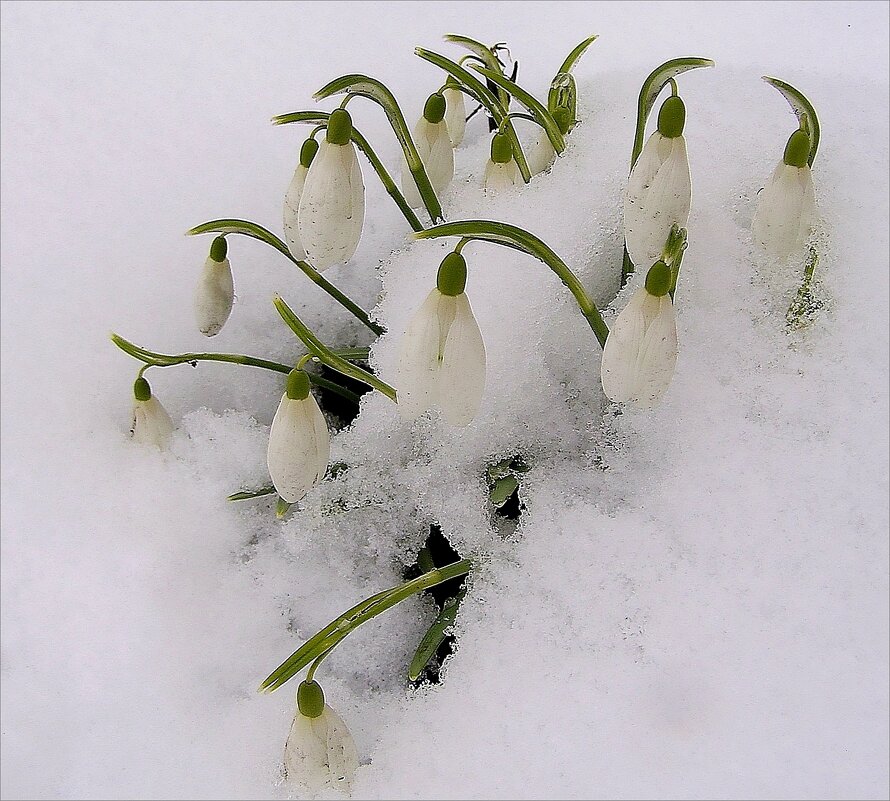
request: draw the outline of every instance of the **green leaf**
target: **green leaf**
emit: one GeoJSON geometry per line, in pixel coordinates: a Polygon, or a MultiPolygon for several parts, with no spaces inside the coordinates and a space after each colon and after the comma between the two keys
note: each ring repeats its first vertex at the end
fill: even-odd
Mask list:
{"type": "Polygon", "coordinates": [[[422,639],[411,661],[408,671],[409,680],[416,681],[424,669],[437,652],[440,645],[448,635],[448,631],[454,624],[460,604],[466,594],[466,589],[462,589],[457,595],[447,600],[435,620],[422,639]]]}
{"type": "Polygon", "coordinates": [[[283,499],[284,498],[279,497],[277,501],[276,510],[276,514],[277,518],[281,519],[286,515],[292,504],[283,499]]]}
{"type": "Polygon", "coordinates": [[[491,501],[496,508],[499,508],[505,504],[519,487],[519,483],[514,475],[510,474],[503,477],[496,479],[490,490],[489,495],[491,501]]]}
{"type": "Polygon", "coordinates": [[[517,84],[499,72],[482,67],[473,65],[473,69],[482,74],[494,83],[505,90],[530,112],[540,126],[544,128],[553,146],[557,153],[562,153],[565,148],[565,140],[555,120],[548,110],[533,96],[517,84]]]}
{"type": "MultiPolygon", "coordinates": [[[[448,34],[443,37],[446,42],[457,44],[468,50],[489,69],[502,74],[502,65],[496,55],[490,47],[472,38],[460,35],[448,34]]],[[[509,100],[508,95],[502,89],[497,92],[498,100],[505,112],[508,110],[509,100]]]]}
{"type": "Polygon", "coordinates": [[[403,150],[407,164],[430,216],[434,223],[443,218],[441,207],[421,160],[402,112],[390,90],[378,80],[361,74],[350,74],[338,78],[330,82],[314,94],[314,99],[319,100],[341,93],[363,96],[376,102],[385,112],[392,128],[403,150]]]}
{"type": "Polygon", "coordinates": [[[592,35],[578,44],[568,55],[557,72],[557,76],[564,73],[570,73],[577,62],[584,54],[588,48],[598,37],[598,35],[592,35]]]}
{"type": "Polygon", "coordinates": [[[791,85],[778,79],[763,75],[763,80],[778,90],[790,105],[799,122],[807,124],[807,132],[810,136],[811,146],[807,164],[813,165],[820,141],[820,125],[817,115],[813,106],[804,94],[791,85]]]}
{"type": "Polygon", "coordinates": [[[249,491],[239,491],[227,497],[227,501],[235,501],[248,500],[265,496],[267,496],[276,492],[274,485],[267,485],[257,490],[249,491]]]}

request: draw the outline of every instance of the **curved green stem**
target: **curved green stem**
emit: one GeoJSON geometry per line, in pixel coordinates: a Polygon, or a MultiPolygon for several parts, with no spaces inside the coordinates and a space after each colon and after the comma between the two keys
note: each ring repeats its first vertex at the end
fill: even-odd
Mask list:
{"type": "Polygon", "coordinates": [[[804,94],[791,85],[778,79],[763,75],[763,80],[779,91],[787,101],[798,119],[799,123],[807,125],[807,132],[810,138],[811,146],[808,158],[808,165],[813,166],[820,140],[820,125],[817,115],[813,106],[804,94]]]}
{"type": "Polygon", "coordinates": [[[441,568],[435,569],[412,580],[371,596],[338,617],[308,640],[265,679],[258,689],[262,692],[273,692],[299,673],[303,668],[327,654],[357,627],[413,595],[468,573],[472,566],[471,560],[464,559],[441,568]]]}
{"type": "MultiPolygon", "coordinates": [[[[452,34],[448,34],[443,37],[444,41],[462,46],[473,54],[476,60],[492,71],[502,74],[503,65],[492,48],[478,41],[466,36],[452,34]]],[[[500,86],[498,92],[498,100],[505,111],[509,104],[509,97],[500,86]]],[[[463,57],[461,63],[465,59],[469,57],[463,57]]]]}
{"type": "Polygon", "coordinates": [[[324,345],[306,325],[300,319],[280,296],[276,296],[273,301],[276,308],[282,318],[295,334],[318,359],[332,369],[346,376],[362,382],[386,395],[392,402],[397,402],[397,394],[394,388],[371,373],[355,365],[351,364],[333,350],[324,345]]]}
{"type": "Polygon", "coordinates": [[[473,68],[514,97],[520,104],[524,106],[546,132],[556,152],[561,153],[565,148],[565,140],[554,118],[547,108],[523,88],[499,72],[482,67],[474,66],[473,68]]]}
{"type": "Polygon", "coordinates": [[[503,124],[504,131],[510,139],[515,160],[525,183],[531,181],[531,173],[519,139],[505,109],[495,95],[474,75],[460,65],[442,55],[420,48],[415,48],[415,54],[449,73],[458,81],[460,89],[484,106],[499,127],[503,124]]]}
{"type": "Polygon", "coordinates": [[[586,292],[580,280],[558,255],[539,238],[521,228],[500,222],[481,220],[471,220],[445,223],[415,234],[415,239],[432,239],[447,236],[458,236],[463,238],[487,241],[516,249],[535,257],[553,270],[574,296],[582,313],[590,326],[601,346],[605,345],[609,331],[593,301],[586,292]]]}
{"type": "Polygon", "coordinates": [[[293,257],[285,243],[270,231],[255,223],[238,219],[220,219],[204,223],[187,231],[187,235],[196,235],[208,233],[244,235],[262,241],[276,249],[292,262],[311,280],[339,303],[379,337],[386,330],[370,320],[368,313],[330,282],[325,279],[307,262],[293,257]]]}
{"type": "Polygon", "coordinates": [[[418,152],[400,107],[389,89],[378,80],[361,74],[349,74],[336,79],[330,82],[314,94],[314,99],[319,100],[344,92],[365,97],[377,103],[385,112],[392,128],[403,150],[407,164],[429,215],[434,223],[443,218],[441,207],[418,152]]]}
{"type": "MultiPolygon", "coordinates": [[[[119,348],[132,357],[144,363],[146,367],[141,369],[140,374],[148,367],[168,367],[186,364],[194,364],[202,361],[231,363],[260,368],[284,374],[289,374],[293,367],[286,364],[240,354],[194,352],[170,355],[146,350],[112,332],[111,340],[119,348]]],[[[334,382],[312,373],[307,373],[309,381],[320,388],[327,389],[358,405],[360,401],[359,395],[334,382]]]]}
{"type": "MultiPolygon", "coordinates": [[[[410,226],[415,231],[423,230],[423,226],[401,192],[393,179],[365,137],[353,126],[351,139],[364,154],[375,171],[387,192],[395,202],[410,226]]],[[[312,123],[327,120],[330,116],[329,112],[319,111],[302,111],[277,116],[272,118],[273,124],[278,125],[293,123],[312,123]]]]}

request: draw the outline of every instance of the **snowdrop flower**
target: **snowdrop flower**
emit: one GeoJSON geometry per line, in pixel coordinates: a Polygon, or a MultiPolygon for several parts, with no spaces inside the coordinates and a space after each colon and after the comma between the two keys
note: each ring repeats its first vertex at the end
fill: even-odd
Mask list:
{"type": "Polygon", "coordinates": [[[299,234],[298,219],[299,206],[309,168],[319,148],[318,144],[311,136],[303,143],[300,154],[300,162],[297,166],[285,196],[284,205],[284,231],[287,244],[291,254],[296,260],[306,260],[306,253],[301,243],[299,234]]]}
{"type": "Polygon", "coordinates": [[[490,158],[486,165],[483,182],[483,189],[495,192],[514,186],[522,182],[522,178],[517,165],[513,157],[512,144],[506,134],[498,132],[492,138],[490,158]]]}
{"type": "Polygon", "coordinates": [[[532,176],[545,172],[552,164],[556,157],[556,152],[546,132],[542,127],[538,126],[535,137],[531,142],[526,152],[526,156],[529,169],[532,176]]]}
{"type": "MultiPolygon", "coordinates": [[[[422,116],[414,128],[414,142],[431,184],[437,196],[448,186],[454,175],[454,158],[452,142],[445,119],[446,101],[443,94],[435,93],[427,99],[422,116]]],[[[402,172],[402,185],[404,195],[411,208],[421,208],[423,201],[407,163],[403,163],[402,172]]]]}
{"type": "Polygon", "coordinates": [[[321,481],[326,472],[330,454],[330,436],[324,416],[310,391],[309,379],[304,371],[295,368],[288,376],[286,391],[282,397],[271,427],[267,452],[267,463],[272,481],[279,495],[288,503],[296,503],[321,481]]]}
{"type": "Polygon", "coordinates": [[[331,113],[328,121],[325,141],[321,143],[306,176],[298,208],[298,228],[299,240],[309,259],[317,270],[321,271],[334,264],[348,261],[355,253],[361,236],[365,209],[364,186],[355,148],[351,140],[352,125],[350,116],[345,109],[337,109],[331,113]]]}
{"type": "Polygon", "coordinates": [[[479,328],[464,290],[466,282],[466,262],[459,253],[451,252],[443,261],[439,269],[437,283],[409,324],[401,345],[397,374],[398,404],[403,417],[412,420],[431,407],[439,407],[450,424],[463,427],[471,423],[480,406],[485,384],[485,348],[479,328]]]}
{"type": "Polygon", "coordinates": [[[346,725],[336,712],[326,704],[321,686],[313,680],[301,682],[297,692],[297,708],[285,747],[284,763],[287,782],[312,796],[323,790],[335,789],[347,795],[350,791],[351,784],[359,764],[355,743],[346,725]]]}
{"type": "Polygon", "coordinates": [[[625,237],[628,254],[635,266],[650,265],[660,258],[672,226],[686,227],[691,203],[691,181],[685,140],[682,134],[685,122],[685,106],[679,96],[671,96],[663,103],[658,116],[658,128],[647,141],[630,174],[624,207],[625,237]]]}
{"type": "Polygon", "coordinates": [[[141,376],[134,382],[134,394],[133,415],[131,429],[132,438],[139,443],[154,446],[159,449],[166,450],[169,446],[171,437],[175,427],[170,416],[164,407],[153,395],[148,381],[141,376]]]}
{"type": "Polygon", "coordinates": [[[648,272],[644,287],[637,290],[611,327],[602,356],[601,375],[604,392],[611,400],[649,408],[655,405],[670,385],[675,368],[678,352],[676,323],[673,305],[669,291],[672,279],[671,271],[663,261],[658,261],[648,272]]]}
{"type": "Polygon", "coordinates": [[[452,76],[449,76],[442,94],[446,102],[445,121],[453,147],[457,148],[463,140],[466,126],[466,109],[464,93],[455,87],[456,83],[452,76]]]}
{"type": "Polygon", "coordinates": [[[227,243],[224,235],[215,238],[211,246],[210,253],[204,265],[196,290],[194,301],[195,318],[199,329],[205,336],[212,337],[219,333],[229,317],[232,310],[234,298],[234,285],[230,263],[227,257],[227,243]]]}
{"type": "Polygon", "coordinates": [[[817,212],[814,188],[808,160],[810,149],[810,138],[804,130],[798,130],[791,135],[786,146],[783,158],[777,166],[766,186],[760,194],[752,225],[752,231],[756,242],[773,258],[784,260],[804,244],[816,219],[817,212]]]}

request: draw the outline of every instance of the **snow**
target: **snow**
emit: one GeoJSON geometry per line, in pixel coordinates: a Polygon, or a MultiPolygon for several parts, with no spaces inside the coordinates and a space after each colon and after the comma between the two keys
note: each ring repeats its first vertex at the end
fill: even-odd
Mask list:
{"type": "MultiPolygon", "coordinates": [[[[2,26],[2,511],[2,793],[3,797],[285,798],[280,769],[296,686],[263,697],[254,691],[264,676],[311,634],[358,600],[396,582],[436,520],[458,550],[480,561],[457,619],[458,647],[439,686],[407,690],[405,668],[433,613],[428,601],[405,602],[349,637],[318,671],[328,700],[353,730],[362,760],[354,792],[358,798],[725,797],[886,797],[888,792],[888,6],[829,3],[194,4],[4,3],[2,26]],[[439,37],[449,31],[509,44],[523,84],[540,96],[565,54],[585,35],[600,34],[577,68],[581,120],[562,159],[528,186],[490,198],[479,189],[489,141],[480,118],[470,122],[443,205],[448,219],[493,218],[529,228],[562,256],[602,306],[615,295],[621,244],[621,194],[626,181],[639,84],[653,66],[678,55],[710,56],[718,66],[680,76],[694,191],[688,248],[677,298],[681,356],[673,384],[656,411],[615,413],[599,390],[599,347],[569,293],[542,264],[513,251],[475,242],[467,247],[468,291],[489,354],[486,397],[472,427],[453,430],[432,414],[411,424],[382,395],[366,396],[357,422],[332,438],[332,460],[351,465],[342,478],[321,485],[281,523],[268,500],[228,505],[226,494],[265,483],[266,435],[283,387],[282,375],[216,363],[148,371],[153,389],[179,425],[170,454],[139,447],[127,439],[134,362],[109,344],[109,329],[163,353],[207,348],[291,361],[302,351],[269,302],[278,291],[325,341],[341,347],[370,343],[370,334],[272,250],[245,238],[229,239],[237,299],[227,327],[211,341],[195,332],[191,297],[211,239],[181,236],[191,225],[225,215],[254,220],[280,232],[282,203],[306,129],[268,124],[271,115],[315,106],[310,95],[336,75],[363,71],[388,83],[412,124],[443,75],[411,54],[416,45],[457,56],[439,37]],[[814,173],[822,217],[822,309],[810,329],[788,335],[783,320],[795,279],[755,252],[749,231],[757,191],[769,177],[795,123],[784,100],[758,77],[786,79],[811,97],[824,133],[814,173]],[[487,465],[518,453],[533,465],[521,484],[526,508],[515,534],[493,526],[482,476],[487,465]]],[[[325,273],[388,327],[372,353],[383,379],[393,377],[401,333],[431,287],[447,244],[408,241],[406,223],[362,160],[369,200],[364,234],[354,261],[325,273]]],[[[349,105],[356,123],[397,177],[400,153],[379,109],[358,98],[349,105]]],[[[606,318],[627,302],[633,281],[606,318]]]]}

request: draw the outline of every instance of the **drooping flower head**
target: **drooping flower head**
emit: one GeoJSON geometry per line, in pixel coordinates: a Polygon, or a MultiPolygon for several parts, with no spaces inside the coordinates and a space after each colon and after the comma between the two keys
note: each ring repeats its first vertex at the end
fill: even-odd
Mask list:
{"type": "Polygon", "coordinates": [[[514,186],[522,182],[521,174],[513,156],[512,144],[506,133],[498,132],[492,137],[490,158],[486,164],[483,182],[483,187],[486,191],[497,192],[514,186]]]}
{"type": "Polygon", "coordinates": [[[811,169],[808,162],[811,144],[809,135],[802,129],[794,132],[788,140],[783,157],[774,171],[769,181],[760,194],[752,225],[752,233],[759,246],[773,258],[783,260],[803,247],[818,217],[811,169]]]}
{"type": "Polygon", "coordinates": [[[673,95],[666,99],[659,112],[657,130],[649,137],[630,174],[624,207],[625,237],[628,255],[636,266],[650,265],[660,258],[672,227],[686,228],[691,204],[691,181],[685,140],[683,134],[685,123],[685,106],[679,96],[673,95]]]}
{"type": "Polygon", "coordinates": [[[168,448],[172,434],[175,429],[173,422],[165,408],[152,393],[149,383],[144,377],[140,376],[134,383],[134,396],[131,434],[134,441],[164,450],[168,448]]]}
{"type": "Polygon", "coordinates": [[[267,452],[267,463],[270,475],[277,492],[287,503],[296,503],[324,478],[330,457],[330,437],[326,421],[317,403],[311,393],[309,379],[305,372],[295,368],[288,376],[286,390],[282,397],[271,427],[267,452]]]}
{"type": "Polygon", "coordinates": [[[308,169],[298,207],[298,231],[300,243],[315,268],[320,271],[334,264],[346,262],[354,255],[361,237],[365,208],[364,185],[355,147],[351,140],[352,130],[351,116],[344,108],[332,112],[328,120],[325,141],[321,143],[308,169]]]}
{"type": "Polygon", "coordinates": [[[319,146],[313,137],[308,137],[301,147],[299,163],[296,168],[292,179],[285,196],[284,205],[284,231],[287,244],[291,254],[296,260],[305,260],[307,256],[300,239],[298,221],[299,207],[310,165],[318,151],[319,146]]]}
{"type": "MultiPolygon", "coordinates": [[[[453,146],[445,117],[447,104],[443,94],[433,93],[426,101],[423,114],[414,128],[414,142],[431,184],[437,196],[441,194],[453,178],[454,170],[453,146]]],[[[413,208],[421,208],[423,201],[407,163],[403,163],[402,182],[404,197],[413,208]]]]}
{"type": "Polygon", "coordinates": [[[604,392],[611,400],[647,408],[654,406],[670,385],[676,365],[678,346],[675,314],[670,292],[672,280],[671,269],[662,261],[658,261],[648,272],[644,287],[636,290],[627,305],[618,316],[611,327],[604,347],[601,366],[601,376],[604,392]]]}
{"type": "Polygon", "coordinates": [[[359,765],[356,746],[347,726],[337,713],[326,704],[322,687],[314,680],[301,682],[297,692],[297,708],[285,747],[284,762],[286,782],[310,795],[332,789],[348,795],[356,771],[359,765]]]}
{"type": "Polygon", "coordinates": [[[442,93],[446,102],[445,121],[453,147],[457,148],[463,140],[466,124],[466,106],[463,92],[456,88],[458,81],[449,75],[442,93]]]}
{"type": "Polygon", "coordinates": [[[529,145],[526,155],[529,170],[532,176],[545,172],[552,164],[556,157],[556,152],[545,129],[539,126],[537,126],[534,136],[529,145]]]}
{"type": "Polygon", "coordinates": [[[199,329],[205,336],[212,337],[220,332],[230,315],[234,300],[234,288],[232,271],[227,255],[227,243],[224,236],[218,236],[214,240],[197,285],[194,300],[195,317],[199,329]]]}
{"type": "Polygon", "coordinates": [[[397,374],[398,404],[404,418],[414,419],[428,409],[438,406],[449,424],[466,427],[475,418],[484,392],[486,356],[481,333],[464,290],[467,276],[466,263],[462,255],[453,251],[443,261],[439,269],[437,283],[409,324],[401,345],[397,374]]]}

